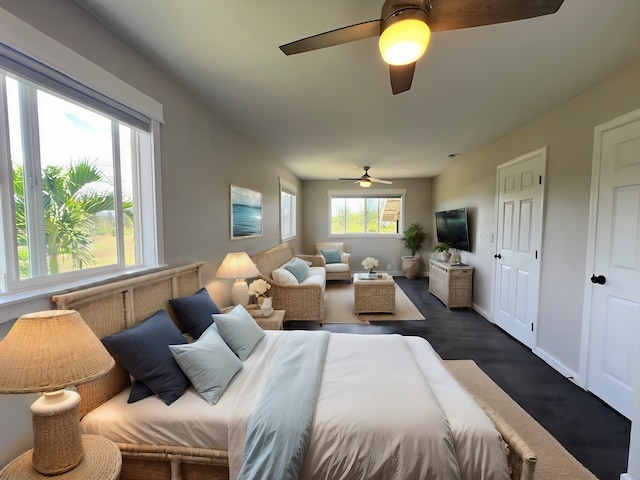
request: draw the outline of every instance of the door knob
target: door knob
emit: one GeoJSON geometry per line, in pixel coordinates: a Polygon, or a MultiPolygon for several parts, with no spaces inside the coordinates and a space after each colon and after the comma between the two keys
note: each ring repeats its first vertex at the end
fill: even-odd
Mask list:
{"type": "Polygon", "coordinates": [[[494,257],[494,258],[499,259],[503,258],[501,256],[501,254],[497,253],[499,254],[495,254],[494,257]]]}
{"type": "Polygon", "coordinates": [[[606,278],[604,275],[600,275],[596,276],[594,273],[590,279],[593,284],[597,284],[604,285],[606,282],[606,278]]]}

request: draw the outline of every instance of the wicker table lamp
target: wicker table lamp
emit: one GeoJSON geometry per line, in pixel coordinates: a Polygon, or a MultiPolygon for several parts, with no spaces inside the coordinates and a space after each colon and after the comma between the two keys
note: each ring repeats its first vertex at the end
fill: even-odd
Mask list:
{"type": "Polygon", "coordinates": [[[78,410],[80,399],[79,393],[64,388],[93,380],[107,373],[114,366],[114,361],[100,341],[82,319],[79,313],[73,310],[52,310],[28,314],[20,317],[4,339],[0,343],[0,393],[26,393],[43,392],[42,396],[31,405],[33,418],[34,444],[32,459],[35,470],[44,475],[55,475],[72,470],[83,460],[84,452],[80,430],[78,410]]]}

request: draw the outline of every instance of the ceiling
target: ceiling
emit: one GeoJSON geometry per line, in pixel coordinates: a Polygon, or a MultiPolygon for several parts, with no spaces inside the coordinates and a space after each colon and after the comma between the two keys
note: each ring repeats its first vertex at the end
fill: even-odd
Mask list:
{"type": "Polygon", "coordinates": [[[432,177],[455,162],[449,154],[464,155],[523,126],[555,106],[570,99],[640,59],[640,2],[636,0],[565,0],[559,11],[552,15],[496,25],[434,33],[425,56],[418,62],[411,90],[395,96],[391,92],[388,69],[379,56],[377,37],[287,57],[277,47],[297,39],[352,24],[380,18],[381,0],[247,0],[241,1],[193,0],[75,0],[149,58],[208,103],[222,121],[270,150],[303,180],[360,176],[363,165],[371,165],[371,176],[388,179],[432,177]]]}

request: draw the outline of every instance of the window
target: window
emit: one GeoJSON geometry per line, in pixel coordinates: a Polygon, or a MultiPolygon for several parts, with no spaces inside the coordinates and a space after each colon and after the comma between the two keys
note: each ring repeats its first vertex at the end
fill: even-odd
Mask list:
{"type": "Polygon", "coordinates": [[[294,185],[281,178],[280,179],[280,215],[281,237],[282,241],[296,237],[296,196],[297,190],[294,185]]]}
{"type": "Polygon", "coordinates": [[[398,235],[402,228],[401,221],[403,217],[402,211],[404,191],[380,191],[364,195],[359,192],[344,192],[330,191],[330,235],[398,235]]]}
{"type": "Polygon", "coordinates": [[[4,44],[0,44],[0,208],[3,214],[0,229],[0,293],[26,291],[48,285],[60,286],[62,282],[121,273],[131,269],[158,266],[155,188],[148,186],[154,183],[153,145],[157,138],[157,122],[48,66],[4,44]]]}

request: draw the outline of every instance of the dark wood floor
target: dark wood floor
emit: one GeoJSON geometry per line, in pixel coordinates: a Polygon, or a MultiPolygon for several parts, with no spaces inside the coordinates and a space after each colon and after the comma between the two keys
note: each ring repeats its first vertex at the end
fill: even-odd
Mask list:
{"type": "Polygon", "coordinates": [[[394,333],[420,336],[428,340],[443,359],[472,359],[504,390],[533,417],[561,442],[564,447],[601,480],[616,480],[626,471],[631,422],[597,398],[574,384],[555,371],[523,345],[470,309],[447,310],[440,301],[428,293],[428,279],[409,280],[403,277],[395,277],[396,281],[425,317],[427,321],[405,321],[377,322],[371,325],[339,324],[325,324],[321,327],[314,322],[287,322],[286,329],[323,329],[328,331],[364,334],[383,334],[394,333]]]}

